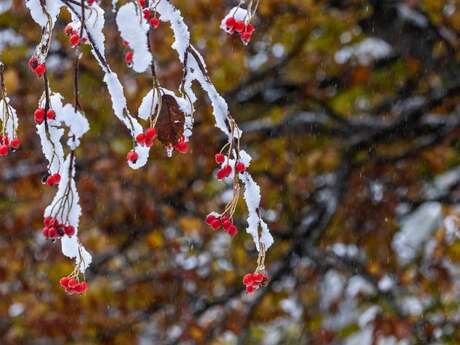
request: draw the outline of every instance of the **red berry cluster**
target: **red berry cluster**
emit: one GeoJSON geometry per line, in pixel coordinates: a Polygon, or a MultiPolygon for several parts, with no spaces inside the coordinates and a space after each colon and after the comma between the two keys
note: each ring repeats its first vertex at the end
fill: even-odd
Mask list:
{"type": "Polygon", "coordinates": [[[144,19],[146,19],[153,29],[157,29],[159,27],[160,23],[160,22],[156,15],[156,12],[151,13],[153,12],[148,8],[144,8],[143,11],[143,15],[144,19]]]}
{"type": "Polygon", "coordinates": [[[261,287],[266,285],[268,281],[268,275],[263,273],[247,273],[243,278],[243,283],[246,287],[246,292],[249,294],[253,293],[256,290],[261,287]]]}
{"type": "Polygon", "coordinates": [[[38,59],[36,56],[32,56],[29,60],[28,62],[29,66],[34,73],[39,77],[41,77],[46,71],[46,65],[43,63],[39,63],[38,59]]]}
{"type": "MultiPolygon", "coordinates": [[[[227,164],[219,169],[217,173],[217,178],[219,179],[223,179],[227,177],[231,174],[233,170],[229,163],[227,157],[223,154],[218,152],[215,156],[215,160],[217,164],[222,164],[226,162],[227,160],[227,164]]],[[[235,165],[235,169],[237,173],[242,173],[246,170],[246,166],[241,162],[237,162],[235,165]]]]}
{"type": "Polygon", "coordinates": [[[230,17],[225,21],[226,31],[227,33],[232,34],[236,31],[240,36],[241,41],[245,44],[247,44],[251,41],[253,33],[255,29],[254,25],[250,23],[246,23],[245,21],[239,21],[234,18],[234,17],[230,17]]]}
{"type": "Polygon", "coordinates": [[[47,175],[44,179],[44,183],[48,185],[49,186],[58,185],[61,179],[61,177],[59,173],[53,173],[55,174],[47,175]]]}
{"type": "Polygon", "coordinates": [[[49,110],[45,112],[45,109],[43,108],[37,108],[34,113],[34,120],[37,125],[38,125],[42,124],[45,118],[45,113],[48,120],[53,120],[56,118],[56,114],[54,110],[52,109],[47,109],[49,110]]]}
{"type": "Polygon", "coordinates": [[[47,239],[51,239],[55,240],[55,239],[63,237],[64,235],[68,235],[70,237],[75,234],[75,229],[72,225],[68,224],[60,224],[58,220],[53,217],[49,216],[44,218],[43,225],[42,233],[47,239]]]}
{"type": "Polygon", "coordinates": [[[7,156],[9,152],[9,149],[15,150],[19,148],[20,144],[20,140],[16,137],[12,140],[10,141],[7,135],[0,135],[0,156],[7,156]]]}
{"type": "Polygon", "coordinates": [[[211,229],[217,230],[221,228],[222,227],[229,235],[233,237],[237,235],[238,231],[237,227],[234,225],[232,221],[228,216],[224,215],[219,216],[214,214],[208,214],[205,220],[206,224],[207,224],[213,228],[211,229]]]}
{"type": "Polygon", "coordinates": [[[64,277],[59,280],[59,284],[63,287],[66,292],[70,294],[81,294],[85,293],[88,289],[88,285],[86,281],[79,282],[77,278],[72,276],[67,276],[65,277],[64,277]]]}
{"type": "Polygon", "coordinates": [[[152,14],[152,12],[147,6],[149,5],[148,4],[146,0],[139,0],[139,4],[143,10],[143,16],[154,29],[158,28],[160,24],[160,22],[158,18],[157,19],[157,14],[154,10],[152,14]]]}
{"type": "MultiPolygon", "coordinates": [[[[79,32],[77,32],[71,24],[69,24],[65,27],[64,32],[68,37],[69,35],[69,43],[74,47],[78,46],[81,43],[85,43],[86,39],[85,38],[81,38],[79,32]]],[[[91,4],[95,2],[93,0],[93,2],[91,4]]]]}
{"type": "Polygon", "coordinates": [[[148,129],[143,132],[145,133],[141,133],[136,136],[136,142],[137,144],[145,146],[150,147],[153,145],[154,141],[157,136],[157,133],[155,128],[148,128],[148,129]]]}

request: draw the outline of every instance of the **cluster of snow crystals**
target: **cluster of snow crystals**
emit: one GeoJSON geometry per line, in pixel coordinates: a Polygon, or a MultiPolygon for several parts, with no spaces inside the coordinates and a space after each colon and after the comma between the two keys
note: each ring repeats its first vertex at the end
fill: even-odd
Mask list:
{"type": "Polygon", "coordinates": [[[154,2],[155,9],[159,15],[159,19],[164,22],[169,22],[173,31],[175,40],[171,47],[178,52],[179,58],[182,63],[184,63],[185,54],[190,45],[190,33],[187,26],[184,21],[179,10],[166,0],[158,0],[158,2],[154,2]]]}
{"type": "Polygon", "coordinates": [[[406,264],[416,257],[423,244],[427,242],[432,234],[442,223],[442,208],[440,203],[436,202],[428,202],[423,204],[401,222],[401,230],[394,236],[392,243],[393,248],[397,254],[399,262],[402,264],[406,264]]]}
{"type": "MultiPolygon", "coordinates": [[[[43,10],[42,3],[41,5],[42,0],[27,0],[26,5],[28,8],[34,21],[42,27],[46,26],[48,22],[48,16],[43,10]]],[[[45,0],[45,8],[51,18],[52,22],[53,27],[57,17],[63,4],[59,1],[55,0],[45,0]]]]}
{"type": "Polygon", "coordinates": [[[246,202],[248,210],[249,215],[247,220],[248,224],[246,231],[253,237],[257,250],[259,250],[259,236],[258,229],[260,225],[262,231],[260,235],[260,241],[263,245],[265,250],[266,250],[272,245],[274,241],[272,236],[269,231],[267,224],[263,221],[259,214],[260,212],[260,200],[261,202],[260,188],[254,181],[252,177],[246,172],[242,174],[241,179],[245,186],[244,198],[246,202]]]}
{"type": "MultiPolygon", "coordinates": [[[[67,144],[72,151],[79,146],[81,136],[89,130],[89,124],[86,118],[70,104],[63,105],[62,100],[62,95],[55,93],[50,96],[50,109],[55,110],[56,116],[54,120],[47,119],[47,126],[44,122],[36,125],[37,131],[41,141],[43,153],[49,162],[49,173],[59,173],[61,177],[56,195],[51,203],[45,210],[44,217],[55,216],[59,222],[64,223],[66,221],[76,229],[75,234],[71,237],[63,236],[61,240],[63,254],[68,257],[76,260],[76,265],[84,272],[91,262],[91,256],[80,243],[77,236],[78,232],[79,219],[81,214],[81,208],[79,204],[79,198],[74,178],[75,172],[75,164],[69,153],[65,158],[64,149],[61,140],[65,132],[64,126],[68,129],[67,133],[68,139],[67,144]],[[56,215],[52,214],[52,210],[56,210],[63,199],[66,192],[69,193],[68,186],[70,186],[70,193],[71,197],[68,197],[68,202],[64,204],[64,208],[65,220],[61,214],[56,215]]],[[[40,107],[45,107],[44,99],[40,107]]]]}
{"type": "Polygon", "coordinates": [[[139,18],[137,21],[132,19],[138,17],[140,11],[136,7],[134,3],[127,3],[120,8],[116,17],[116,22],[122,38],[129,43],[129,47],[133,50],[133,62],[132,66],[135,71],[140,73],[146,71],[152,62],[152,57],[148,49],[147,34],[149,27],[146,21],[139,18]]]}
{"type": "Polygon", "coordinates": [[[365,65],[369,65],[372,61],[387,57],[391,54],[392,50],[391,46],[383,40],[376,38],[371,37],[365,39],[362,41],[351,46],[346,47],[336,52],[335,57],[335,61],[340,64],[348,63],[351,59],[357,59],[360,64],[365,65]]]}
{"type": "Polygon", "coordinates": [[[3,98],[5,99],[0,100],[0,121],[2,122],[5,129],[5,133],[9,140],[11,141],[15,138],[15,134],[18,127],[18,118],[15,109],[10,105],[10,101],[8,97],[3,98]]]}
{"type": "Polygon", "coordinates": [[[228,13],[222,20],[220,26],[220,28],[226,32],[229,32],[226,23],[228,19],[233,17],[236,21],[240,22],[244,22],[248,19],[249,15],[247,10],[242,8],[238,6],[237,6],[233,8],[228,12],[228,13]]]}

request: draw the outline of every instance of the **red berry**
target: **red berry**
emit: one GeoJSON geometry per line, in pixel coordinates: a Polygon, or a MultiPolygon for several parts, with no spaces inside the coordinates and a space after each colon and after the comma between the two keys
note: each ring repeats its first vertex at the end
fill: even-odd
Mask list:
{"type": "Polygon", "coordinates": [[[150,147],[153,145],[154,141],[153,139],[149,139],[149,138],[145,140],[145,146],[150,147]]]}
{"type": "Polygon", "coordinates": [[[179,152],[184,154],[188,152],[189,147],[188,143],[182,140],[178,140],[180,141],[175,145],[174,144],[174,149],[179,152]]]}
{"type": "Polygon", "coordinates": [[[42,233],[44,237],[48,238],[49,236],[49,229],[48,227],[44,227],[42,230],[42,233]]]}
{"type": "Polygon", "coordinates": [[[250,23],[246,25],[244,31],[246,33],[248,33],[252,34],[254,32],[255,28],[253,24],[250,23]]]}
{"type": "Polygon", "coordinates": [[[157,28],[159,27],[160,23],[159,19],[155,17],[151,17],[149,21],[151,26],[156,29],[157,28]]]}
{"type": "Polygon", "coordinates": [[[235,168],[238,173],[242,173],[244,172],[246,168],[244,164],[241,162],[237,162],[235,166],[235,168]]]}
{"type": "Polygon", "coordinates": [[[66,276],[67,277],[63,277],[59,280],[59,284],[64,288],[67,288],[68,286],[69,280],[70,278],[66,276]]]}
{"type": "Polygon", "coordinates": [[[133,163],[135,163],[136,162],[138,158],[138,153],[133,150],[132,150],[128,152],[127,156],[127,160],[133,163]]]}
{"type": "Polygon", "coordinates": [[[241,35],[241,39],[243,42],[243,43],[247,44],[251,41],[252,37],[252,33],[247,32],[243,32],[241,35]]]}
{"type": "Polygon", "coordinates": [[[151,16],[151,12],[150,10],[146,8],[146,9],[143,10],[143,15],[145,19],[149,19],[151,16]]]}
{"type": "Polygon", "coordinates": [[[53,217],[49,216],[47,217],[45,217],[43,221],[44,226],[47,226],[54,225],[55,221],[53,217]]]}
{"type": "Polygon", "coordinates": [[[255,283],[259,284],[263,282],[267,277],[265,274],[261,273],[256,273],[253,275],[253,279],[254,283],[255,283]]]}
{"type": "Polygon", "coordinates": [[[230,226],[226,229],[225,229],[228,234],[233,237],[238,233],[238,229],[237,228],[234,224],[230,224],[230,226]]]}
{"type": "Polygon", "coordinates": [[[152,139],[156,138],[157,134],[156,129],[154,128],[149,128],[145,131],[145,135],[146,139],[152,139]]]}
{"type": "Polygon", "coordinates": [[[74,288],[78,283],[78,282],[74,277],[70,277],[68,281],[68,285],[67,283],[68,288],[74,288]]]}
{"type": "Polygon", "coordinates": [[[46,180],[46,184],[50,186],[52,186],[59,183],[61,178],[60,174],[56,173],[55,174],[48,176],[46,180]]]}
{"type": "Polygon", "coordinates": [[[139,3],[141,7],[145,7],[146,4],[146,0],[139,0],[139,3]]]}
{"type": "Polygon", "coordinates": [[[212,214],[208,214],[205,219],[206,224],[211,225],[212,221],[214,221],[216,218],[216,216],[212,214]]]}
{"type": "Polygon", "coordinates": [[[49,227],[48,230],[48,237],[51,238],[55,238],[57,235],[57,231],[55,227],[49,227]]]}
{"type": "Polygon", "coordinates": [[[122,45],[126,47],[129,47],[129,42],[125,40],[122,40],[122,45]]]}
{"type": "Polygon", "coordinates": [[[95,2],[95,0],[87,0],[88,5],[90,6],[94,4],[95,2]]]}
{"type": "Polygon", "coordinates": [[[45,117],[45,110],[43,108],[39,108],[35,110],[34,115],[34,120],[36,124],[41,124],[43,121],[45,117]]]}
{"type": "Polygon", "coordinates": [[[71,45],[75,47],[75,46],[79,45],[80,41],[80,37],[78,33],[73,33],[70,37],[69,41],[71,45]]]}
{"type": "Polygon", "coordinates": [[[38,77],[42,76],[46,71],[46,67],[44,63],[40,64],[36,67],[34,71],[38,77]]]}
{"type": "Polygon", "coordinates": [[[53,109],[49,109],[47,112],[47,118],[50,120],[54,120],[56,118],[56,114],[54,110],[53,109]]]}
{"type": "Polygon", "coordinates": [[[225,24],[228,30],[229,30],[233,29],[236,23],[236,21],[234,17],[230,17],[226,20],[225,24]]]}
{"type": "Polygon", "coordinates": [[[236,22],[234,26],[235,30],[236,31],[240,33],[244,31],[245,25],[246,24],[242,21],[237,21],[239,22],[236,22]]]}
{"type": "Polygon", "coordinates": [[[210,223],[211,227],[215,230],[219,229],[221,226],[222,225],[220,220],[216,218],[217,219],[215,219],[210,223]]]}
{"type": "Polygon", "coordinates": [[[74,286],[74,291],[79,294],[81,294],[87,291],[88,286],[86,282],[80,282],[74,286]]]}
{"type": "Polygon", "coordinates": [[[225,159],[225,155],[221,153],[217,153],[215,156],[215,162],[218,164],[220,164],[224,163],[225,159]]]}
{"type": "Polygon", "coordinates": [[[219,180],[223,179],[228,176],[227,175],[225,167],[220,169],[219,169],[217,173],[217,177],[219,180]]]}
{"type": "Polygon", "coordinates": [[[61,177],[59,173],[56,173],[51,176],[53,178],[54,184],[58,184],[60,182],[61,178],[61,177]]]}
{"type": "Polygon", "coordinates": [[[127,65],[131,65],[133,61],[133,52],[131,51],[127,51],[124,58],[127,65]]]}
{"type": "Polygon", "coordinates": [[[36,70],[34,69],[36,69],[38,65],[38,61],[37,57],[33,56],[32,55],[28,62],[30,68],[34,71],[36,70]]]}
{"type": "Polygon", "coordinates": [[[19,138],[15,137],[11,142],[11,147],[14,149],[18,149],[21,143],[19,138]]]}
{"type": "Polygon", "coordinates": [[[253,282],[253,274],[251,273],[247,273],[243,278],[243,284],[246,285],[251,285],[253,282]]]}
{"type": "Polygon", "coordinates": [[[7,145],[4,144],[0,146],[0,156],[7,156],[8,154],[8,152],[9,150],[7,145]]]}
{"type": "Polygon", "coordinates": [[[145,144],[146,137],[144,133],[141,133],[136,136],[136,142],[141,145],[144,144],[145,144]]]}
{"type": "Polygon", "coordinates": [[[69,236],[70,237],[74,235],[75,233],[75,228],[71,225],[66,225],[64,228],[64,230],[65,234],[69,236]]]}
{"type": "Polygon", "coordinates": [[[227,218],[223,219],[222,220],[222,225],[225,230],[229,230],[228,229],[233,223],[227,218]]]}
{"type": "Polygon", "coordinates": [[[252,285],[250,285],[246,287],[246,291],[248,294],[252,294],[256,289],[256,287],[252,285]]]}
{"type": "Polygon", "coordinates": [[[223,168],[225,175],[225,177],[227,177],[231,174],[232,170],[232,167],[229,165],[228,165],[223,168]]]}

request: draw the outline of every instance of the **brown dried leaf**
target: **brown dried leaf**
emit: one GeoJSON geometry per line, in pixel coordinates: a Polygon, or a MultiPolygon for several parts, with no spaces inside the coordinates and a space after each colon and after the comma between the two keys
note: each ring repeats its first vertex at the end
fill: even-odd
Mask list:
{"type": "Polygon", "coordinates": [[[159,140],[163,145],[168,146],[177,144],[183,133],[185,119],[185,115],[180,109],[176,100],[173,96],[167,95],[162,95],[162,105],[161,109],[156,125],[159,140]]]}

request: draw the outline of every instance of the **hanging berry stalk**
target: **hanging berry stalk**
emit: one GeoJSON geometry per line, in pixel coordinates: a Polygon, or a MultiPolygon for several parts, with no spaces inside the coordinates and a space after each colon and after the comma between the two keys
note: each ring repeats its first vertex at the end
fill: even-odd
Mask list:
{"type": "MultiPolygon", "coordinates": [[[[186,154],[193,129],[195,104],[197,98],[192,88],[192,83],[197,82],[207,94],[211,103],[216,125],[227,137],[227,142],[215,157],[218,168],[216,175],[220,181],[231,184],[233,197],[220,213],[215,212],[208,215],[206,222],[216,229],[221,228],[232,237],[238,233],[233,217],[242,192],[249,212],[247,232],[251,235],[259,254],[255,275],[244,279],[249,293],[268,282],[264,264],[266,251],[274,242],[266,223],[262,220],[260,189],[248,172],[251,158],[240,146],[242,132],[231,115],[227,103],[218,92],[209,77],[203,57],[190,41],[190,33],[179,10],[167,0],[141,0],[124,4],[119,8],[116,19],[125,49],[124,61],[136,72],[143,73],[150,69],[152,80],[152,88],[143,99],[138,112],[138,118],[147,122],[145,130],[128,109],[123,88],[117,76],[111,69],[105,57],[104,12],[97,1],[81,0],[29,0],[27,4],[33,18],[42,28],[42,38],[29,62],[31,68],[44,82],[44,93],[34,114],[34,119],[45,156],[49,163],[46,184],[59,186],[52,203],[45,209],[44,236],[54,241],[61,240],[63,254],[75,260],[75,268],[71,274],[61,279],[60,283],[68,293],[84,293],[88,287],[83,273],[91,262],[91,257],[77,238],[80,213],[79,198],[75,181],[75,150],[79,145],[80,138],[89,129],[89,125],[81,110],[78,94],[78,75],[81,44],[88,44],[104,75],[103,79],[111,97],[114,114],[127,128],[132,138],[132,147],[127,154],[127,160],[130,167],[136,169],[146,165],[150,149],[157,139],[164,146],[169,157],[175,151],[186,154]],[[50,90],[46,69],[46,59],[49,50],[54,24],[62,7],[70,12],[72,20],[64,30],[75,53],[74,105],[63,105],[61,95],[50,90]],[[175,37],[172,47],[177,52],[179,60],[183,67],[183,76],[178,92],[162,87],[156,75],[153,51],[150,41],[161,22],[168,23],[175,37]],[[67,132],[67,149],[60,142],[67,132]]],[[[254,30],[251,21],[259,2],[255,0],[248,3],[247,10],[242,9],[243,1],[232,11],[231,17],[235,19],[234,30],[239,33],[244,43],[248,43],[254,30]]]]}

